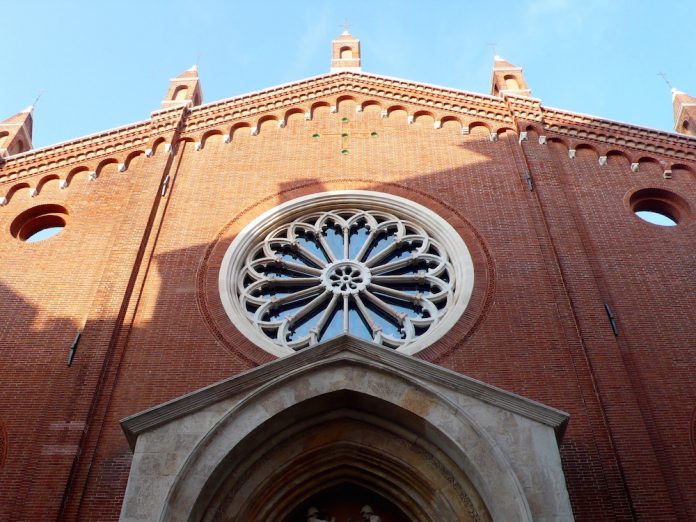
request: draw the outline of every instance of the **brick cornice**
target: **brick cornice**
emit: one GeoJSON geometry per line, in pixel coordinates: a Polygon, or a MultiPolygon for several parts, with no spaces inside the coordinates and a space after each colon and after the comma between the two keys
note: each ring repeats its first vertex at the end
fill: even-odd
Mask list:
{"type": "MultiPolygon", "coordinates": [[[[268,101],[275,100],[280,96],[291,96],[295,94],[304,94],[309,90],[337,86],[341,88],[355,88],[360,91],[360,87],[371,87],[384,90],[377,95],[389,97],[395,94],[427,95],[433,102],[446,102],[478,104],[503,113],[508,112],[502,98],[399,79],[367,73],[342,72],[318,76],[299,81],[202,105],[191,109],[192,117],[196,117],[197,113],[216,112],[216,109],[225,108],[231,103],[242,105],[260,105],[268,101]]],[[[398,98],[394,101],[410,102],[416,100],[406,100],[398,98]]],[[[296,100],[297,103],[305,100],[296,100]]]]}
{"type": "Polygon", "coordinates": [[[256,120],[266,115],[296,107],[308,110],[314,102],[344,94],[363,98],[363,101],[376,100],[409,107],[429,110],[442,116],[450,115],[481,119],[511,125],[513,121],[503,99],[499,98],[363,73],[341,72],[317,77],[192,108],[187,123],[186,133],[198,133],[237,120],[256,120]]]}
{"type": "Polygon", "coordinates": [[[587,139],[605,143],[609,145],[623,146],[640,150],[653,154],[658,154],[692,161],[696,159],[696,138],[668,132],[651,129],[624,123],[552,108],[542,107],[544,128],[553,132],[584,140],[587,139]]]}
{"type": "MultiPolygon", "coordinates": [[[[501,97],[479,94],[372,74],[345,71],[327,74],[191,108],[181,135],[195,136],[207,130],[237,122],[247,122],[253,127],[261,118],[294,108],[308,111],[314,103],[344,95],[352,96],[364,102],[372,100],[406,107],[410,110],[429,110],[438,118],[451,116],[468,119],[483,119],[495,126],[513,126],[521,120],[540,122],[545,129],[562,135],[612,144],[686,160],[696,160],[696,138],[665,132],[542,106],[539,99],[510,96],[501,97]]],[[[155,137],[172,132],[180,125],[179,108],[154,111],[150,119],[9,157],[0,166],[0,184],[57,168],[76,166],[82,163],[98,161],[131,149],[144,149],[155,137]]]]}
{"type": "Polygon", "coordinates": [[[93,134],[41,148],[32,150],[7,158],[4,164],[0,166],[0,174],[25,167],[34,165],[38,162],[49,161],[53,158],[71,153],[80,154],[100,146],[111,146],[129,138],[135,138],[147,135],[150,125],[150,120],[145,120],[93,134]]]}
{"type": "MultiPolygon", "coordinates": [[[[481,118],[501,123],[511,124],[512,120],[504,101],[500,98],[364,73],[343,72],[324,75],[192,108],[184,131],[198,131],[219,125],[223,122],[252,119],[284,108],[301,107],[328,96],[334,96],[343,93],[373,99],[389,100],[397,104],[429,109],[435,112],[481,118]]],[[[13,156],[0,165],[0,182],[12,181],[45,171],[109,157],[117,152],[135,147],[143,148],[152,137],[170,132],[178,125],[178,118],[167,115],[178,108],[153,111],[151,119],[124,126],[13,156]]]]}

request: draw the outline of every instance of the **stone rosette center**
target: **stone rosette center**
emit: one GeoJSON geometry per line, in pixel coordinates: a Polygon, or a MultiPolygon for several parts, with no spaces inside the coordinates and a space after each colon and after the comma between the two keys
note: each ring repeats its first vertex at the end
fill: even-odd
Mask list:
{"type": "Polygon", "coordinates": [[[357,294],[365,290],[370,282],[371,276],[369,268],[364,263],[352,260],[342,260],[327,265],[322,272],[321,279],[325,288],[331,292],[338,295],[344,295],[357,294]]]}

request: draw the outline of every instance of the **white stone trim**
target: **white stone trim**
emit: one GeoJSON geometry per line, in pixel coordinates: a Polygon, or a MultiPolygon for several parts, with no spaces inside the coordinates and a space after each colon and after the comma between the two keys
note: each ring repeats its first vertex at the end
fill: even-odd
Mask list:
{"type": "Polygon", "coordinates": [[[249,318],[249,314],[239,298],[238,280],[249,254],[271,231],[309,212],[319,212],[339,208],[384,211],[420,225],[444,249],[452,266],[452,297],[446,310],[435,325],[428,330],[426,335],[418,337],[412,342],[395,349],[401,353],[414,354],[444,336],[460,318],[469,302],[473,291],[474,277],[474,267],[470,252],[457,232],[448,222],[427,208],[407,199],[386,193],[357,190],[346,190],[311,194],[280,205],[258,216],[239,233],[225,253],[219,274],[218,285],[223,306],[230,320],[249,340],[269,353],[281,357],[295,353],[292,349],[275,343],[255,326],[249,318]]]}
{"type": "MultiPolygon", "coordinates": [[[[310,400],[329,397],[336,391],[368,397],[378,412],[355,404],[352,411],[376,414],[385,426],[392,426],[391,434],[403,434],[439,449],[449,456],[450,470],[463,470],[484,502],[494,520],[517,521],[546,520],[573,521],[557,444],[568,416],[559,411],[420,360],[386,350],[356,339],[341,338],[272,362],[121,421],[134,453],[121,513],[121,521],[152,520],[187,520],[195,510],[215,507],[211,500],[215,489],[221,485],[218,472],[230,464],[226,457],[252,435],[282,433],[333,409],[333,404],[324,404],[316,411],[283,419],[283,413],[310,400]],[[408,411],[421,421],[414,424],[403,423],[399,411],[408,411]],[[186,410],[170,411],[178,403],[186,403],[186,410]]],[[[262,450],[239,457],[256,461],[266,454],[262,450]]],[[[333,410],[340,419],[348,402],[333,410]]],[[[301,427],[289,437],[302,433],[301,427]]]]}

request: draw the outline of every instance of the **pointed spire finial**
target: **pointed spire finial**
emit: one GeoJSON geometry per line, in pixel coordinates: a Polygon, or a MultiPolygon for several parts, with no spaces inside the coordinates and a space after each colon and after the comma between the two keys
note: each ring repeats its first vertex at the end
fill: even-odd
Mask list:
{"type": "Polygon", "coordinates": [[[24,110],[20,111],[20,113],[24,113],[33,114],[33,110],[34,111],[37,104],[44,92],[45,91],[40,91],[36,97],[33,103],[25,108],[24,110]]]}
{"type": "Polygon", "coordinates": [[[499,57],[497,53],[497,43],[495,42],[490,42],[486,45],[489,47],[490,47],[494,55],[494,59],[497,60],[498,60],[499,57]]]}
{"type": "Polygon", "coordinates": [[[671,90],[673,92],[674,92],[674,88],[673,86],[668,79],[666,74],[662,72],[658,72],[657,75],[660,76],[667,85],[671,90]]]}
{"type": "Polygon", "coordinates": [[[349,24],[347,17],[341,25],[339,26],[343,28],[342,36],[343,35],[350,35],[349,29],[351,26],[351,24],[349,24]]]}

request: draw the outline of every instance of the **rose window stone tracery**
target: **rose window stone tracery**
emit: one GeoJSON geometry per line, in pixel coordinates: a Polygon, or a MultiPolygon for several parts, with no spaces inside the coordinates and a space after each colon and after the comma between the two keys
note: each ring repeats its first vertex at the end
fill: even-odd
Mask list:
{"type": "Polygon", "coordinates": [[[220,286],[225,308],[240,329],[267,350],[280,355],[304,348],[343,334],[349,334],[389,348],[412,353],[426,345],[423,340],[441,325],[446,316],[462,311],[470,294],[473,276],[470,256],[461,238],[440,218],[425,208],[397,197],[358,191],[333,192],[327,200],[309,196],[290,203],[285,217],[282,206],[262,217],[236,239],[228,251],[221,271],[220,286]],[[453,264],[452,253],[459,254],[453,264]]]}

